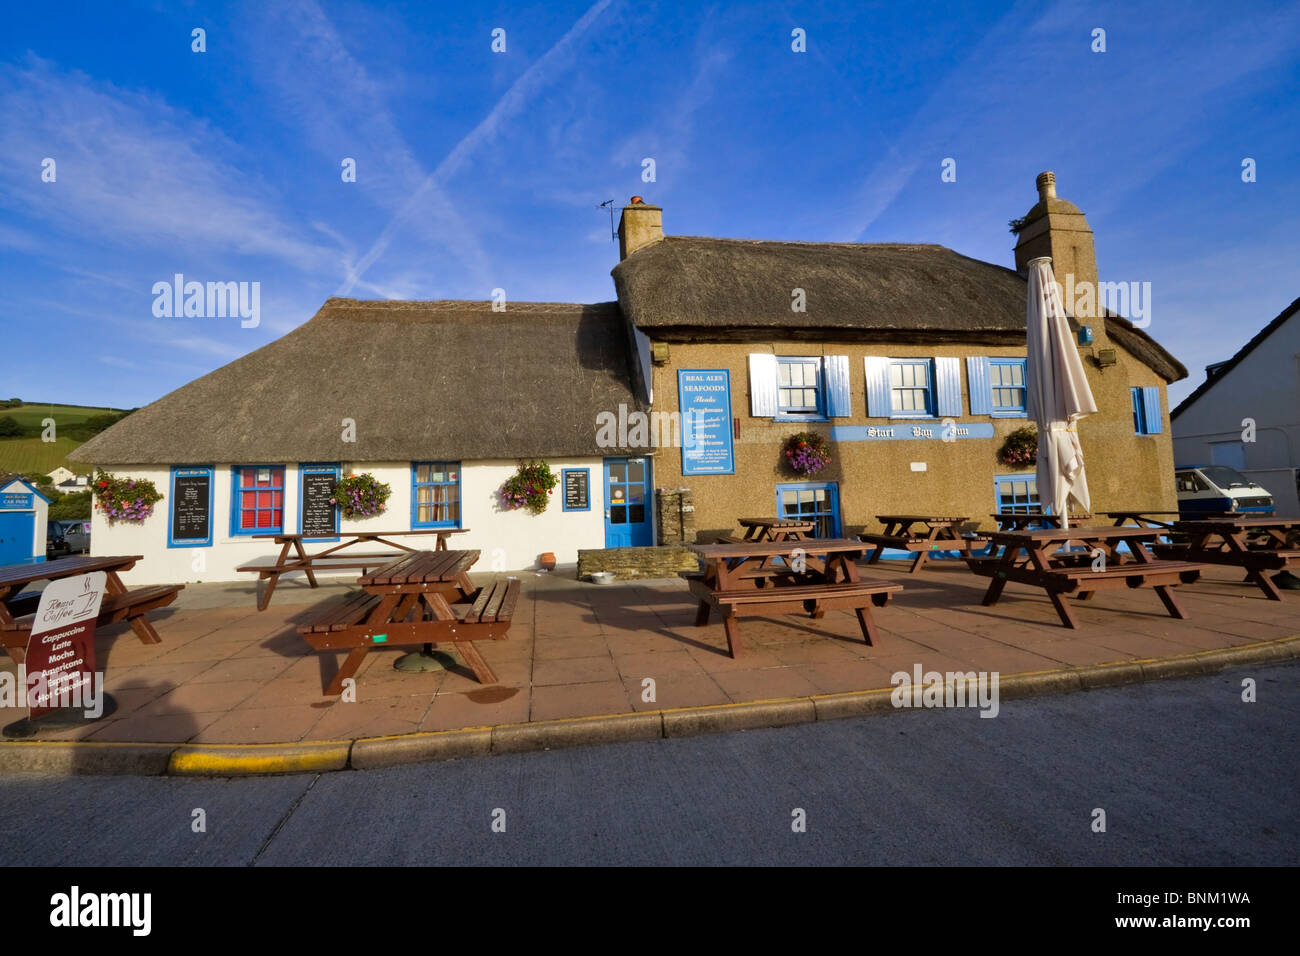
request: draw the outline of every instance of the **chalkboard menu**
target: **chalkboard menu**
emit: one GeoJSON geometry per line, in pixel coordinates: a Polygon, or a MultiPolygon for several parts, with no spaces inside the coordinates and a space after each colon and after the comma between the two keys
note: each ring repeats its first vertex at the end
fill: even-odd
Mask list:
{"type": "Polygon", "coordinates": [[[333,469],[326,471],[312,471],[304,470],[302,474],[302,534],[306,537],[335,537],[338,533],[337,510],[331,499],[337,478],[337,473],[333,469]]]}
{"type": "Polygon", "coordinates": [[[212,473],[210,469],[179,469],[174,473],[171,506],[171,537],[174,544],[206,544],[211,542],[211,507],[212,473]]]}
{"type": "Polygon", "coordinates": [[[589,510],[589,483],[590,473],[588,469],[563,469],[563,475],[564,497],[563,510],[567,511],[580,510],[589,510]]]}

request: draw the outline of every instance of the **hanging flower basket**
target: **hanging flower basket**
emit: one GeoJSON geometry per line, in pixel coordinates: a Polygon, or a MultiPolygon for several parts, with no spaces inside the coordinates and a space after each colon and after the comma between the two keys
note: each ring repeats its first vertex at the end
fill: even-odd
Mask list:
{"type": "Polygon", "coordinates": [[[551,470],[544,460],[520,462],[516,473],[504,482],[499,492],[501,506],[505,510],[516,510],[526,507],[532,514],[542,514],[546,509],[554,488],[558,483],[558,478],[551,470]]]}
{"type": "Polygon", "coordinates": [[[330,503],[338,506],[344,518],[351,519],[360,519],[372,517],[384,513],[386,506],[386,502],[391,494],[391,485],[378,481],[372,474],[365,473],[358,475],[350,474],[336,482],[330,503]]]}
{"type": "Polygon", "coordinates": [[[102,511],[110,523],[121,522],[141,523],[152,514],[154,505],[164,497],[150,480],[117,477],[102,471],[94,481],[94,494],[97,508],[102,511]]]}
{"type": "Polygon", "coordinates": [[[822,470],[832,460],[829,441],[822,435],[812,432],[805,432],[792,435],[784,442],[783,453],[786,464],[796,475],[812,475],[822,470]]]}
{"type": "Polygon", "coordinates": [[[1010,433],[997,453],[997,460],[1003,465],[1020,468],[1033,466],[1036,462],[1038,439],[1036,430],[1028,427],[1022,427],[1010,433]]]}

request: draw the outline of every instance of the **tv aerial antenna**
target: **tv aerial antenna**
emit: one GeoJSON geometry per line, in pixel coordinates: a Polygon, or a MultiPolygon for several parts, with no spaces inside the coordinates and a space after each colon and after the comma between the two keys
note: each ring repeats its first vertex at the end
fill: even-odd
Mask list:
{"type": "Polygon", "coordinates": [[[617,240],[617,231],[615,230],[613,218],[613,206],[617,200],[610,199],[597,205],[600,207],[608,209],[610,221],[611,239],[612,242],[617,240]]]}

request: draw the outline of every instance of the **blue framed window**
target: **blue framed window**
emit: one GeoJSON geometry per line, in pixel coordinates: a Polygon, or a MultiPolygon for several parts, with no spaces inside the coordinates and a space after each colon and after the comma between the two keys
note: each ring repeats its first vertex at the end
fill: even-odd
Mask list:
{"type": "Polygon", "coordinates": [[[210,467],[172,467],[170,479],[170,495],[168,499],[168,548],[209,547],[212,543],[212,531],[214,484],[214,469],[210,467]]]}
{"type": "Polygon", "coordinates": [[[460,462],[418,462],[412,464],[412,528],[449,527],[460,527],[461,515],[460,462]]]}
{"type": "Polygon", "coordinates": [[[990,358],[989,363],[989,383],[991,390],[991,414],[1015,416],[1026,414],[1026,359],[1008,359],[990,358]]]}
{"type": "Polygon", "coordinates": [[[1133,387],[1131,390],[1135,435],[1148,435],[1161,434],[1163,427],[1159,387],[1133,387]]]}
{"type": "Polygon", "coordinates": [[[822,358],[795,358],[777,357],[777,404],[779,417],[819,418],[823,416],[825,405],[822,375],[822,358]]]}
{"type": "Polygon", "coordinates": [[[253,465],[249,466],[237,466],[232,469],[232,535],[284,534],[284,504],[285,468],[281,465],[253,465]]]}
{"type": "Polygon", "coordinates": [[[999,512],[1027,514],[1042,514],[1043,510],[1038,494],[1035,475],[1002,475],[994,477],[995,487],[995,510],[999,512]]]}
{"type": "Polygon", "coordinates": [[[838,501],[838,486],[835,482],[778,484],[776,490],[778,517],[814,521],[814,537],[823,538],[836,538],[840,536],[840,519],[838,501]]]}
{"type": "Polygon", "coordinates": [[[935,408],[933,362],[928,359],[891,359],[889,365],[889,385],[891,417],[933,417],[935,408]]]}

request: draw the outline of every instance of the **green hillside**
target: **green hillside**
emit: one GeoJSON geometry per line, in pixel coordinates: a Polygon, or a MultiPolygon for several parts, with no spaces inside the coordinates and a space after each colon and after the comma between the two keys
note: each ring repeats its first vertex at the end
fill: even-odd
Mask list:
{"type": "Polygon", "coordinates": [[[25,403],[20,407],[8,408],[0,407],[0,418],[10,417],[22,427],[24,434],[19,437],[0,437],[0,472],[13,472],[33,476],[46,474],[62,465],[75,473],[89,473],[93,466],[68,461],[66,455],[91,437],[86,423],[97,416],[122,414],[124,410],[98,407],[52,404],[25,403]],[[47,443],[41,439],[42,423],[47,418],[54,418],[57,441],[47,443]]]}

